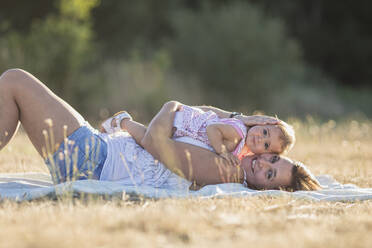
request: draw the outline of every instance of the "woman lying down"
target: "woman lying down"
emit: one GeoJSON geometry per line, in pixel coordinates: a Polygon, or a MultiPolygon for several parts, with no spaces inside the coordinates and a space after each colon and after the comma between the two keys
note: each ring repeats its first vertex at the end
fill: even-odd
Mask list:
{"type": "Polygon", "coordinates": [[[123,112],[104,122],[101,132],[91,127],[80,114],[62,99],[57,96],[36,78],[27,72],[19,69],[12,69],[3,73],[0,78],[0,114],[6,118],[0,118],[0,148],[4,148],[16,132],[20,122],[39,154],[44,157],[54,183],[60,183],[69,180],[80,180],[89,179],[117,181],[125,185],[146,185],[154,187],[191,187],[198,188],[208,184],[231,183],[240,183],[252,189],[279,189],[291,191],[320,189],[320,185],[303,164],[280,155],[292,147],[294,140],[293,132],[288,125],[274,118],[265,116],[244,116],[211,107],[192,108],[173,101],[166,103],[147,127],[132,120],[128,113],[123,112]],[[45,142],[46,129],[50,131],[50,142],[45,142]]]}

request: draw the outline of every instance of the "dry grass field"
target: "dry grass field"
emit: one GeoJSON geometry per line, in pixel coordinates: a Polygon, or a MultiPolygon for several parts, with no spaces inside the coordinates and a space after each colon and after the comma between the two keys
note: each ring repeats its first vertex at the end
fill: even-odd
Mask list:
{"type": "MultiPolygon", "coordinates": [[[[372,247],[372,201],[346,203],[314,202],[284,197],[275,198],[257,197],[242,199],[228,198],[224,199],[144,200],[134,202],[122,200],[105,201],[101,200],[75,201],[68,199],[57,201],[38,201],[18,204],[11,202],[0,202],[0,247],[271,247],[372,247]]],[[[302,161],[309,166],[315,174],[330,174],[343,183],[354,183],[361,187],[372,187],[372,124],[368,122],[346,121],[338,124],[332,121],[319,125],[314,123],[310,117],[305,123],[292,120],[297,132],[297,144],[288,156],[302,161]]],[[[12,142],[0,154],[0,173],[9,172],[47,172],[47,169],[24,134],[18,134],[12,142]]]]}

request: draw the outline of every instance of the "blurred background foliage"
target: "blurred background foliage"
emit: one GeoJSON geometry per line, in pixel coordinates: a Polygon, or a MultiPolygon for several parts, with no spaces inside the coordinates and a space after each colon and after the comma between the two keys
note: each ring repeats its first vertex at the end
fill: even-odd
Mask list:
{"type": "Polygon", "coordinates": [[[166,100],[175,99],[185,103],[195,105],[206,104],[250,114],[257,110],[282,117],[304,117],[310,114],[317,117],[335,119],[347,116],[371,117],[372,72],[370,68],[372,63],[372,16],[368,13],[372,3],[363,0],[357,3],[347,0],[341,2],[333,0],[294,1],[286,0],[203,0],[35,0],[3,0],[0,9],[0,71],[15,67],[23,68],[31,72],[90,119],[102,119],[123,108],[132,112],[137,119],[148,121],[166,100]]]}

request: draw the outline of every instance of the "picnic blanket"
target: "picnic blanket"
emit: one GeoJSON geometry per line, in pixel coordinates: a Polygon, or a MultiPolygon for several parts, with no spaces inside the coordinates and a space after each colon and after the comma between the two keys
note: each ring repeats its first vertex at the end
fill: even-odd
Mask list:
{"type": "Polygon", "coordinates": [[[241,184],[233,183],[210,185],[205,186],[197,191],[192,191],[186,188],[156,188],[145,186],[140,187],[121,185],[120,183],[104,181],[90,180],[83,180],[53,185],[48,174],[34,173],[21,173],[17,174],[0,174],[0,200],[7,199],[19,202],[46,198],[57,199],[59,196],[68,195],[76,197],[87,195],[93,195],[118,198],[123,198],[123,196],[151,198],[153,199],[170,198],[179,198],[198,197],[202,198],[223,197],[240,197],[263,196],[289,196],[317,201],[356,201],[372,199],[372,188],[361,188],[351,184],[341,184],[328,175],[321,175],[317,177],[323,188],[321,191],[307,191],[287,192],[276,190],[259,191],[246,188],[241,184]]]}

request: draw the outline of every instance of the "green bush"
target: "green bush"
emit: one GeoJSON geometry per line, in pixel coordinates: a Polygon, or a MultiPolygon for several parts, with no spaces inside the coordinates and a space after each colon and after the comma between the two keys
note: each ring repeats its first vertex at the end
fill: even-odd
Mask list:
{"type": "Polygon", "coordinates": [[[42,20],[35,20],[31,25],[30,32],[26,33],[11,32],[0,38],[0,68],[3,70],[14,67],[24,68],[34,74],[49,86],[55,92],[80,110],[87,110],[93,92],[99,92],[99,87],[98,82],[94,80],[90,81],[89,68],[95,59],[94,49],[94,45],[92,41],[92,33],[87,9],[91,8],[94,1],[85,2],[81,0],[64,0],[60,2],[60,13],[57,15],[51,15],[42,20]],[[80,97],[83,95],[91,97],[80,97]]]}
{"type": "Polygon", "coordinates": [[[110,60],[103,63],[100,74],[102,75],[105,81],[105,92],[103,95],[105,100],[102,104],[103,109],[101,119],[120,110],[124,109],[132,113],[137,120],[147,122],[155,115],[166,101],[173,99],[178,100],[187,104],[195,104],[200,103],[200,90],[196,89],[194,85],[187,84],[183,79],[178,77],[171,72],[169,56],[166,51],[158,51],[150,57],[145,58],[139,53],[133,53],[130,58],[119,60],[110,60]]]}
{"type": "Polygon", "coordinates": [[[174,16],[175,30],[176,36],[170,43],[172,57],[176,70],[184,75],[197,78],[205,91],[208,103],[219,103],[228,106],[239,106],[252,109],[267,109],[272,103],[271,98],[279,91],[287,88],[297,83],[303,72],[300,50],[295,42],[287,37],[282,24],[279,20],[266,17],[256,8],[245,4],[236,4],[217,9],[212,9],[207,6],[200,12],[183,11],[174,16]]]}
{"type": "Polygon", "coordinates": [[[182,11],[174,15],[173,20],[174,25],[175,37],[168,43],[175,70],[180,74],[198,82],[202,88],[206,104],[216,105],[223,108],[239,110],[248,113],[257,110],[263,111],[272,115],[277,114],[281,116],[303,116],[310,114],[326,117],[341,116],[350,110],[342,100],[334,82],[318,71],[308,66],[303,62],[300,48],[295,40],[289,38],[281,20],[264,15],[261,10],[248,4],[237,2],[216,9],[205,4],[200,12],[182,11]]]}
{"type": "Polygon", "coordinates": [[[59,95],[85,114],[96,117],[101,107],[105,108],[101,118],[124,108],[130,111],[138,111],[136,116],[143,120],[150,119],[166,100],[175,99],[190,105],[207,104],[248,113],[258,109],[270,114],[303,116],[307,114],[319,115],[329,117],[354,111],[356,107],[364,112],[367,108],[365,102],[369,97],[367,93],[358,98],[359,92],[343,91],[335,87],[332,81],[307,66],[301,59],[301,50],[295,41],[288,36],[281,20],[266,16],[259,9],[237,1],[229,2],[225,7],[222,3],[189,10],[182,8],[179,0],[172,4],[168,0],[163,3],[140,1],[135,3],[128,0],[123,4],[119,1],[101,2],[102,8],[95,8],[96,14],[104,21],[92,31],[91,22],[91,9],[101,3],[97,0],[59,0],[57,10],[45,18],[33,20],[27,33],[9,32],[7,20],[0,24],[0,70],[16,67],[24,68],[37,76],[59,95]],[[109,28],[111,23],[123,23],[115,26],[120,30],[109,28]],[[107,17],[113,9],[117,10],[117,14],[107,17]],[[174,9],[180,9],[169,19],[174,9]],[[167,37],[167,42],[161,42],[167,37]]]}

